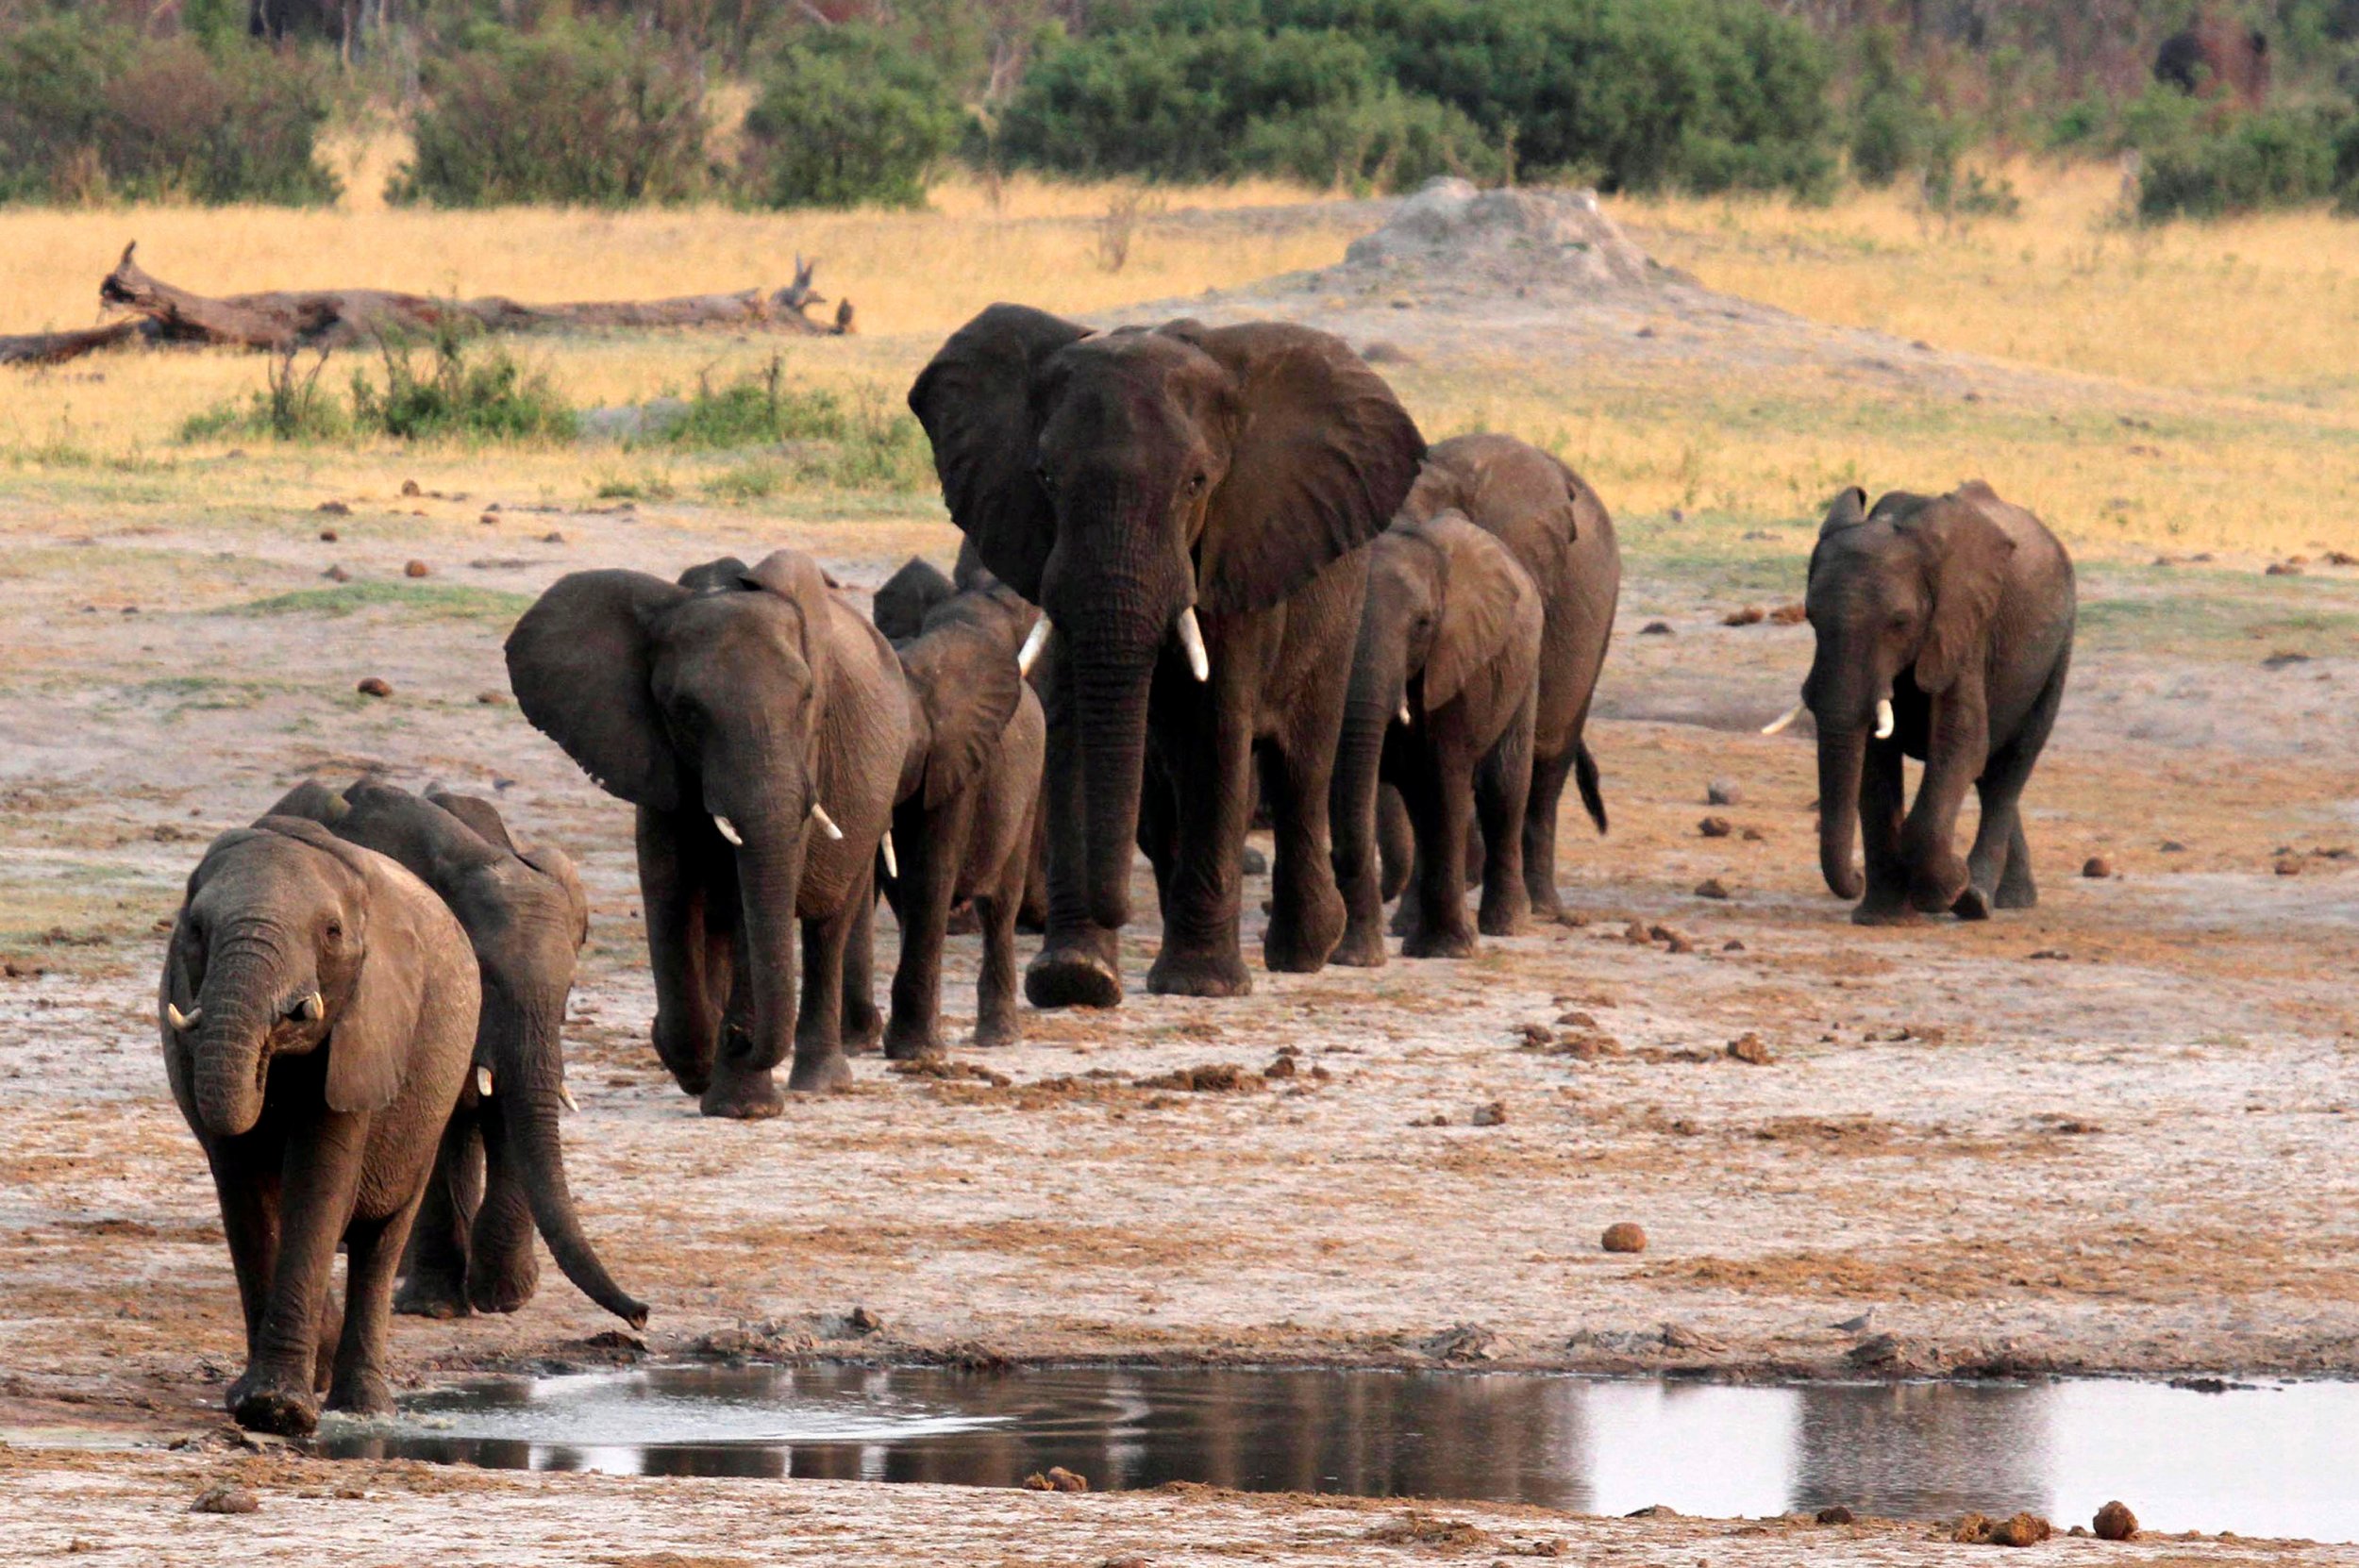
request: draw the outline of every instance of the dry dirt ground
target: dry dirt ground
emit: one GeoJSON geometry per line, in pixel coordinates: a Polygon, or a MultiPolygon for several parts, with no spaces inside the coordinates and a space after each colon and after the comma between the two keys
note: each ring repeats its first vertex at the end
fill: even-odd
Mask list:
{"type": "MultiPolygon", "coordinates": [[[[1559,875],[1584,924],[1489,942],[1473,960],[1270,977],[1237,1003],[1131,996],[1113,1013],[1027,1014],[1028,1041],[952,1077],[901,1076],[862,1058],[856,1088],[756,1125],[705,1122],[656,1066],[627,807],[597,792],[505,701],[499,639],[527,598],[566,569],[627,564],[656,571],[791,542],[868,587],[915,548],[946,559],[955,539],[936,516],[811,516],[747,538],[744,519],[683,505],[551,515],[455,497],[344,493],[325,465],[320,486],[351,514],[194,512],[164,494],[76,510],[0,498],[0,1538],[98,1561],[296,1561],[331,1539],[364,1561],[1347,1561],[1564,1551],[1598,1562],[1904,1561],[1941,1552],[1919,1524],[1835,1530],[1449,1509],[1473,1533],[1397,1526],[1400,1508],[1176,1493],[1077,1499],[848,1485],[502,1476],[318,1462],[213,1446],[93,1453],[32,1443],[164,1438],[213,1428],[241,1352],[235,1294],[203,1163],[162,1085],[152,1009],[163,932],[201,846],[308,773],[342,779],[366,768],[497,793],[513,825],[574,852],[595,906],[571,1038],[573,1184],[616,1276],[653,1304],[652,1351],[916,1358],[935,1355],[1700,1371],[1724,1377],[2054,1372],[2359,1374],[2359,860],[2352,859],[2359,579],[2116,560],[2084,571],[2083,637],[2058,737],[2027,799],[2042,906],[1982,925],[1858,930],[1816,879],[1808,737],[1751,733],[1787,702],[1809,659],[1806,627],[1723,617],[1799,598],[1807,526],[1748,544],[1741,571],[1626,533],[1630,575],[1595,731],[1614,826],[1602,841],[1568,821],[1559,875]],[[186,1517],[202,1485],[241,1476],[264,1495],[259,1516],[186,1517]],[[1226,1062],[1230,1089],[1159,1088],[1157,1076],[1226,1062]],[[1606,1255],[1598,1235],[1619,1220],[1645,1226],[1643,1255],[1606,1255]],[[885,1327],[847,1339],[855,1305],[885,1327]]],[[[611,1326],[549,1270],[539,1299],[511,1318],[396,1324],[396,1364],[413,1381],[560,1356],[611,1326]]],[[[2322,1560],[2326,1554],[2212,1540],[2121,1549],[2148,1560],[2322,1560]]],[[[975,938],[955,940],[949,1009],[971,1021],[975,938]]],[[[1151,921],[1127,942],[1134,990],[1154,950],[1151,921]]]]}

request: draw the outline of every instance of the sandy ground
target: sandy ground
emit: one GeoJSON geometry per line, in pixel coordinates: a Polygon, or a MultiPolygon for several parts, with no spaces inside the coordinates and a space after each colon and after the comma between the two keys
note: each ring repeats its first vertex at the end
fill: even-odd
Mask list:
{"type": "MultiPolygon", "coordinates": [[[[573,1025],[570,1166],[589,1224],[619,1278],[654,1304],[654,1353],[1146,1359],[1691,1371],[1730,1377],[2060,1372],[2359,1373],[2359,894],[2352,801],[2355,580],[2112,563],[2083,575],[2086,621],[2059,736],[2027,799],[2043,905],[1984,925],[1854,929],[1816,880],[1810,742],[1750,733],[1787,702],[1809,659],[1805,627],[1720,625],[1737,600],[1704,567],[1633,557],[1596,730],[1614,830],[1568,822],[1559,876],[1585,924],[1488,943],[1474,960],[1257,978],[1246,1002],[1132,997],[1111,1014],[1027,1014],[1028,1040],[951,1078],[902,1076],[862,1058],[856,1088],[755,1126],[703,1121],[653,1060],[627,808],[597,792],[504,700],[499,642],[521,599],[577,565],[678,566],[793,542],[870,586],[914,547],[948,557],[943,524],[847,516],[745,534],[743,519],[685,507],[477,520],[489,499],[348,495],[331,545],[314,515],[196,515],[164,501],[109,516],[0,510],[0,1533],[57,1554],[79,1536],[120,1560],[280,1560],[334,1540],[383,1560],[670,1563],[929,1560],[1314,1562],[1569,1551],[1597,1561],[1915,1560],[1926,1528],[1582,1521],[1477,1509],[1462,1542],[1376,1542],[1401,1510],[1186,1493],[1076,1500],[885,1488],[466,1475],[195,1450],[93,1455],[22,1443],[70,1429],[137,1441],[209,1429],[241,1351],[235,1293],[202,1161],[163,1087],[151,1010],[163,932],[202,845],[310,771],[341,779],[365,767],[496,792],[514,825],[581,860],[595,908],[573,1025]],[[232,1474],[266,1493],[258,1516],[186,1519],[186,1498],[232,1474]],[[1239,1089],[1195,1093],[1148,1080],[1215,1062],[1246,1068],[1239,1089]],[[1642,1224],[1645,1254],[1602,1253],[1606,1225],[1642,1224]],[[847,1339],[855,1305],[885,1327],[847,1339]]],[[[410,1380],[583,1355],[609,1323],[549,1270],[540,1298],[512,1318],[396,1325],[395,1361],[410,1380]]],[[[2285,1559],[2278,1550],[2218,1542],[2136,1548],[2142,1560],[2285,1559]]],[[[971,1022],[975,939],[955,940],[950,1012],[971,1022]]],[[[1132,931],[1126,958],[1134,991],[1154,950],[1151,923],[1132,931]]],[[[1795,530],[1788,598],[1798,597],[1808,531],[1795,530]]]]}

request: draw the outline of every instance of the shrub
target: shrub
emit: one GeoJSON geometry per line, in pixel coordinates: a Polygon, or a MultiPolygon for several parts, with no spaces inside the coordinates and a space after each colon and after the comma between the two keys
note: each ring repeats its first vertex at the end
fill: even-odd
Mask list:
{"type": "Polygon", "coordinates": [[[662,432],[662,442],[694,449],[725,450],[779,446],[794,478],[844,490],[925,491],[933,481],[931,452],[922,428],[899,398],[870,385],[845,394],[826,389],[795,389],[784,385],[783,360],[774,358],[762,372],[717,387],[700,382],[680,419],[662,432]]]}
{"type": "Polygon", "coordinates": [[[464,208],[538,202],[603,206],[688,201],[706,191],[711,179],[704,146],[708,125],[696,62],[667,48],[660,35],[639,36],[618,26],[577,20],[529,36],[490,25],[477,27],[455,54],[427,62],[425,104],[412,118],[413,157],[388,184],[391,202],[464,208]]]}
{"type": "Polygon", "coordinates": [[[931,66],[873,29],[837,28],[786,50],[763,79],[761,94],[746,119],[742,174],[750,197],[771,207],[847,206],[867,202],[908,208],[923,205],[927,171],[958,143],[962,113],[931,66]]]}
{"type": "Polygon", "coordinates": [[[297,56],[241,48],[211,54],[192,38],[151,39],[102,20],[62,12],[0,36],[0,199],[80,202],[109,197],[323,206],[337,198],[340,184],[316,157],[316,140],[329,109],[328,79],[316,65],[297,56]]]}
{"type": "Polygon", "coordinates": [[[2351,134],[2348,118],[2300,112],[2260,112],[2235,117],[2217,126],[2146,151],[2138,189],[2138,214],[2149,222],[2181,216],[2207,218],[2322,201],[2335,192],[2338,158],[2351,134]]]}
{"type": "Polygon", "coordinates": [[[527,367],[501,346],[471,342],[456,327],[438,334],[420,355],[414,344],[395,338],[379,342],[384,386],[376,386],[363,368],[353,373],[348,402],[318,385],[329,357],[324,349],[306,364],[293,351],[273,357],[261,390],[197,413],[184,422],[179,434],[184,442],[251,439],[316,442],[360,437],[493,442],[528,442],[571,440],[577,431],[577,418],[544,373],[527,367]]]}

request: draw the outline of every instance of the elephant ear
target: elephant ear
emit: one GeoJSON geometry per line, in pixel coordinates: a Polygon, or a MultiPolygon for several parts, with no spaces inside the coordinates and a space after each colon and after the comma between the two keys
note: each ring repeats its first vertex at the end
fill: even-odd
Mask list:
{"type": "Polygon", "coordinates": [[[306,779],[292,789],[266,811],[264,815],[306,818],[331,826],[348,813],[350,808],[343,795],[314,779],[306,779]]]}
{"type": "Polygon", "coordinates": [[[871,621],[889,640],[898,642],[920,634],[928,612],[949,598],[955,591],[952,580],[922,557],[913,556],[876,590],[872,597],[871,621]]]}
{"type": "Polygon", "coordinates": [[[1443,512],[1420,526],[1420,531],[1441,547],[1448,560],[1447,585],[1432,648],[1424,672],[1424,702],[1429,712],[1452,701],[1471,683],[1498,665],[1519,630],[1537,629],[1540,607],[1536,589],[1502,543],[1455,510],[1443,512]]]}
{"type": "Polygon", "coordinates": [[[1865,492],[1861,487],[1853,486],[1841,491],[1831,502],[1822,523],[1820,538],[1861,525],[1867,520],[1865,492]]]}
{"type": "Polygon", "coordinates": [[[1291,324],[1262,322],[1216,328],[1180,322],[1159,329],[1194,345],[1227,369],[1236,390],[1236,425],[1228,470],[1209,502],[1198,551],[1197,598],[1208,611],[1228,614],[1269,606],[1295,592],[1329,563],[1367,542],[1388,524],[1410,492],[1426,451],[1423,438],[1386,383],[1334,335],[1291,324]]]}
{"type": "Polygon", "coordinates": [[[1900,525],[1916,539],[1925,557],[1933,605],[1913,675],[1916,685],[1929,695],[1945,692],[1986,655],[1988,630],[2003,590],[2009,559],[2016,548],[2016,542],[1982,506],[1955,494],[1927,506],[1900,525]]]}
{"type": "MultiPolygon", "coordinates": [[[[926,633],[900,650],[901,662],[930,738],[919,785],[923,805],[934,809],[967,787],[981,774],[1020,702],[1024,685],[1009,638],[979,620],[953,611],[940,612],[926,633]]],[[[1004,627],[1007,623],[995,613],[991,618],[1004,627]]]]}
{"type": "Polygon", "coordinates": [[[661,810],[677,809],[681,798],[681,771],[650,691],[654,627],[661,616],[691,596],[687,590],[645,574],[622,569],[572,573],[553,585],[519,621],[506,641],[506,660],[519,706],[527,719],[555,741],[602,788],[622,799],[661,810]]]}
{"type": "Polygon", "coordinates": [[[510,854],[519,853],[503,819],[492,802],[479,796],[455,793],[430,787],[425,796],[426,800],[448,814],[489,845],[510,854]]]}
{"type": "Polygon", "coordinates": [[[907,401],[929,438],[945,504],[953,521],[972,543],[980,564],[1029,600],[1038,602],[1041,575],[1055,537],[1054,509],[1036,475],[1037,415],[1032,393],[1039,373],[1054,353],[1090,334],[1085,326],[1029,307],[1000,304],[988,308],[951,336],[914,381],[907,401]]]}

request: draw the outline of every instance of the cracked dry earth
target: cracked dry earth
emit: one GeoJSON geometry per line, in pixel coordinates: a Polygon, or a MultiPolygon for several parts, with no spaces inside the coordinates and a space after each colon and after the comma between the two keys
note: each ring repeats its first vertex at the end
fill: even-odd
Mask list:
{"type": "MultiPolygon", "coordinates": [[[[1807,738],[1750,732],[1788,700],[1808,659],[1808,630],[1720,624],[1731,607],[1636,551],[1596,727],[1614,830],[1567,822],[1560,877],[1583,924],[1491,942],[1473,960],[1270,977],[1224,1004],[1133,995],[1113,1013],[1027,1014],[1023,1045],[929,1077],[861,1059],[850,1093],[798,1101],[758,1126],[704,1121],[661,1076],[644,1041],[652,993],[644,968],[627,808],[598,792],[497,696],[507,620],[560,571],[634,563],[661,572],[723,552],[793,542],[870,586],[913,548],[950,551],[940,522],[822,521],[745,530],[694,508],[565,518],[566,542],[465,564],[474,504],[446,520],[396,520],[361,504],[331,553],[306,517],[66,523],[0,509],[6,697],[0,702],[0,1532],[15,1559],[63,1554],[79,1539],[97,1562],[306,1561],[328,1541],[356,1562],[1271,1562],[1503,1558],[1561,1544],[1600,1562],[1908,1561],[1965,1549],[1929,1542],[1926,1526],[1598,1521],[1489,1507],[1388,1537],[1399,1507],[1191,1491],[1067,1498],[933,1488],[476,1474],[392,1463],[331,1465],[216,1442],[165,1453],[154,1442],[219,1426],[239,1314],[204,1164],[164,1090],[151,1015],[162,925],[212,833],[251,817],[289,782],[379,766],[495,793],[525,834],[562,842],[581,861],[595,907],[572,1030],[568,1161],[592,1232],[619,1277],[654,1305],[648,1349],[659,1355],[1146,1359],[1899,1377],[1973,1372],[2359,1373],[2359,950],[2349,796],[2359,665],[2321,642],[2307,661],[2266,660],[2290,626],[2348,625],[2359,583],[2100,565],[2060,734],[2028,800],[2045,898],[2037,911],[1861,930],[1816,882],[1807,738]],[[398,583],[405,557],[434,554],[436,594],[387,602],[299,599],[332,553],[361,583],[398,583]],[[182,1511],[203,1485],[255,1487],[263,1511],[219,1519],[182,1511]],[[1634,1222],[1650,1244],[1607,1254],[1600,1233],[1634,1222]],[[845,1321],[856,1305],[884,1328],[858,1340],[845,1321]],[[1709,780],[1733,784],[1734,804],[1706,806],[1709,780]],[[354,694],[364,676],[393,687],[381,701],[354,694]]],[[[612,1326],[549,1271],[524,1312],[460,1322],[397,1321],[396,1369],[413,1381],[560,1358],[612,1326]]],[[[2330,1553],[2225,1540],[2109,1548],[2148,1560],[2308,1560],[2330,1553]]],[[[956,939],[948,1004],[970,1021],[976,939],[956,939]]],[[[1127,966],[1135,989],[1149,959],[1152,923],[1133,931],[1127,966]]]]}

